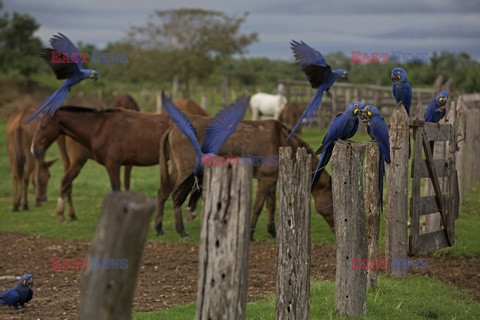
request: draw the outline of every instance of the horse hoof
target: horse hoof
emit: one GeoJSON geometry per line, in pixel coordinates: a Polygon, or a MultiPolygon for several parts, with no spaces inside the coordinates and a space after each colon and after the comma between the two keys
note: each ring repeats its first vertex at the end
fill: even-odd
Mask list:
{"type": "Polygon", "coordinates": [[[276,229],[274,224],[270,224],[272,225],[268,225],[267,230],[268,228],[268,232],[273,236],[271,237],[276,238],[276,229]]]}
{"type": "Polygon", "coordinates": [[[155,226],[155,228],[157,232],[157,236],[163,236],[164,234],[163,228],[162,227],[160,223],[159,225],[155,226]]]}
{"type": "Polygon", "coordinates": [[[59,223],[64,223],[65,221],[64,217],[63,216],[59,216],[58,219],[59,223]]]}
{"type": "Polygon", "coordinates": [[[183,231],[179,232],[180,236],[183,238],[187,238],[188,236],[188,235],[185,231],[181,230],[183,231]]]}
{"type": "Polygon", "coordinates": [[[70,217],[71,221],[75,221],[79,219],[77,217],[74,213],[73,215],[70,215],[70,217]]]}
{"type": "Polygon", "coordinates": [[[24,210],[29,210],[29,206],[27,205],[25,205],[21,208],[24,210]]]}
{"type": "Polygon", "coordinates": [[[19,211],[19,207],[17,206],[18,207],[13,207],[12,210],[12,212],[18,212],[19,211]]]}

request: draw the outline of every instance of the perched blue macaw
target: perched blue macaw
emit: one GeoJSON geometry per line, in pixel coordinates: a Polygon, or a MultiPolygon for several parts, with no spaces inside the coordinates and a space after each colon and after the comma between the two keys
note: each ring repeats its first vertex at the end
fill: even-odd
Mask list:
{"type": "Polygon", "coordinates": [[[287,138],[287,140],[292,136],[306,117],[307,124],[311,116],[315,116],[318,109],[320,107],[324,90],[329,94],[329,89],[339,77],[340,78],[348,80],[348,72],[342,69],[332,70],[320,52],[310,47],[302,41],[300,43],[296,41],[292,40],[291,45],[295,58],[300,65],[302,69],[307,76],[310,83],[313,88],[317,89],[313,98],[309,105],[287,138]]]}
{"type": "Polygon", "coordinates": [[[375,107],[371,105],[367,105],[363,108],[361,117],[363,121],[367,123],[367,131],[370,136],[373,140],[378,142],[380,154],[379,175],[379,184],[380,200],[382,211],[383,209],[383,182],[385,175],[385,163],[390,164],[391,160],[390,155],[390,145],[388,128],[382,115],[379,110],[375,107]]]}
{"type": "Polygon", "coordinates": [[[331,123],[328,131],[323,140],[320,148],[316,152],[316,154],[322,153],[312,180],[311,189],[315,185],[322,172],[328,163],[332,153],[335,141],[340,140],[347,140],[354,136],[358,128],[359,122],[358,116],[360,111],[364,108],[364,103],[357,101],[349,104],[344,112],[336,116],[331,123]]]}
{"type": "Polygon", "coordinates": [[[436,123],[440,121],[445,115],[446,111],[446,105],[448,98],[448,92],[446,91],[441,91],[441,92],[437,94],[435,98],[430,101],[425,112],[424,118],[425,122],[432,122],[436,123]]]}
{"type": "Polygon", "coordinates": [[[55,73],[57,79],[66,79],[60,87],[49,97],[44,101],[40,107],[26,122],[26,124],[42,113],[42,118],[49,112],[52,116],[61,105],[65,99],[72,86],[87,78],[98,80],[98,74],[96,70],[87,69],[83,69],[79,50],[76,47],[65,35],[59,33],[59,35],[55,35],[50,39],[50,43],[53,49],[43,49],[40,51],[40,55],[55,73]],[[68,62],[57,62],[55,58],[58,56],[51,53],[53,52],[61,52],[62,56],[58,58],[62,61],[64,55],[68,57],[68,62]]]}
{"type": "Polygon", "coordinates": [[[17,286],[11,289],[4,291],[0,294],[0,305],[5,305],[12,306],[16,309],[18,309],[18,305],[24,307],[24,304],[29,302],[33,296],[33,278],[31,274],[24,274],[18,281],[17,286]]]}
{"type": "Polygon", "coordinates": [[[410,82],[408,81],[407,74],[404,69],[398,67],[391,70],[391,78],[393,82],[392,91],[397,103],[398,104],[402,103],[404,106],[408,115],[409,115],[412,97],[412,87],[410,82]]]}
{"type": "Polygon", "coordinates": [[[173,195],[175,206],[180,206],[184,201],[189,192],[190,198],[189,204],[191,208],[201,194],[201,184],[203,176],[203,171],[202,160],[204,156],[215,156],[228,138],[236,129],[238,124],[243,118],[247,108],[249,100],[247,96],[242,96],[235,102],[215,115],[211,120],[206,130],[205,136],[201,148],[198,142],[196,135],[196,131],[192,124],[188,119],[162,92],[162,103],[165,109],[179,130],[184,133],[192,144],[197,155],[193,173],[180,184],[178,189],[180,193],[179,195],[175,194],[173,195]]]}

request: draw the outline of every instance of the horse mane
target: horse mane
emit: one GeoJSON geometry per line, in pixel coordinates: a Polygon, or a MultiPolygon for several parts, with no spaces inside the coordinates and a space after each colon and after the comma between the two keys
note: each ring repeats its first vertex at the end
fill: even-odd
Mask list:
{"type": "Polygon", "coordinates": [[[80,106],[63,106],[59,109],[61,110],[73,112],[86,112],[95,113],[114,112],[118,112],[122,110],[118,108],[96,108],[80,106]]]}

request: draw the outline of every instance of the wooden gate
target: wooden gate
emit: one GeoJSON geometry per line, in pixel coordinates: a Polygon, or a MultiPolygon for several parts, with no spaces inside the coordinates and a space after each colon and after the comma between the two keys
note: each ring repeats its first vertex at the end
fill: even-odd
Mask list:
{"type": "Polygon", "coordinates": [[[458,216],[459,200],[459,192],[456,168],[455,168],[456,134],[455,126],[451,124],[427,123],[416,119],[413,123],[414,137],[414,142],[412,166],[412,192],[410,208],[410,230],[409,253],[413,255],[429,253],[454,244],[455,238],[455,220],[458,216]],[[420,222],[420,217],[430,214],[440,214],[441,228],[434,231],[421,233],[420,222]],[[435,141],[445,141],[447,146],[446,156],[441,159],[433,159],[431,144],[435,141]],[[433,186],[434,195],[428,196],[421,196],[421,178],[430,178],[433,186]],[[425,157],[423,160],[422,151],[425,157]]]}

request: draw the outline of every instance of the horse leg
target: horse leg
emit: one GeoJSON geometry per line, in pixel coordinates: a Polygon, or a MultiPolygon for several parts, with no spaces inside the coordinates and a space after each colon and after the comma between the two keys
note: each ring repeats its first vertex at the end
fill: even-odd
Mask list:
{"type": "Polygon", "coordinates": [[[127,191],[130,189],[130,182],[131,176],[132,166],[129,165],[124,167],[124,190],[127,191]]]}
{"type": "Polygon", "coordinates": [[[117,191],[121,191],[120,184],[121,186],[120,179],[120,165],[116,163],[105,163],[106,168],[108,173],[111,185],[112,191],[116,192],[117,191]]]}
{"type": "Polygon", "coordinates": [[[267,221],[267,229],[270,234],[275,238],[276,236],[276,231],[274,217],[276,206],[276,183],[275,183],[270,186],[270,187],[267,193],[266,204],[268,216],[267,221]]]}
{"type": "Polygon", "coordinates": [[[266,198],[267,192],[267,187],[268,183],[267,181],[262,179],[258,179],[258,181],[256,193],[251,220],[251,240],[253,241],[254,237],[253,236],[258,219],[261,212],[266,198]]]}
{"type": "Polygon", "coordinates": [[[157,214],[155,220],[155,228],[157,232],[157,235],[162,235],[164,234],[163,227],[163,218],[165,202],[166,202],[172,191],[171,185],[168,183],[162,182],[159,189],[158,188],[157,197],[157,214]]]}
{"type": "Polygon", "coordinates": [[[23,177],[22,182],[22,189],[23,201],[23,205],[22,209],[25,210],[29,210],[28,201],[28,191],[29,179],[28,175],[27,175],[23,177]]]}
{"type": "Polygon", "coordinates": [[[14,176],[13,179],[14,193],[13,202],[13,206],[12,211],[15,212],[19,211],[20,204],[21,200],[22,189],[21,188],[22,183],[20,179],[16,176],[14,176]]]}
{"type": "Polygon", "coordinates": [[[59,222],[64,222],[64,200],[66,196],[67,198],[69,210],[69,215],[71,220],[77,220],[73,206],[72,197],[72,187],[73,181],[78,175],[81,169],[89,158],[85,158],[77,159],[71,163],[63,178],[62,178],[59,197],[57,203],[57,207],[56,209],[58,217],[59,222]]]}
{"type": "Polygon", "coordinates": [[[188,235],[185,231],[184,224],[183,225],[182,211],[181,206],[179,207],[174,207],[175,221],[176,230],[180,235],[182,238],[187,237],[188,237],[188,235]]]}

